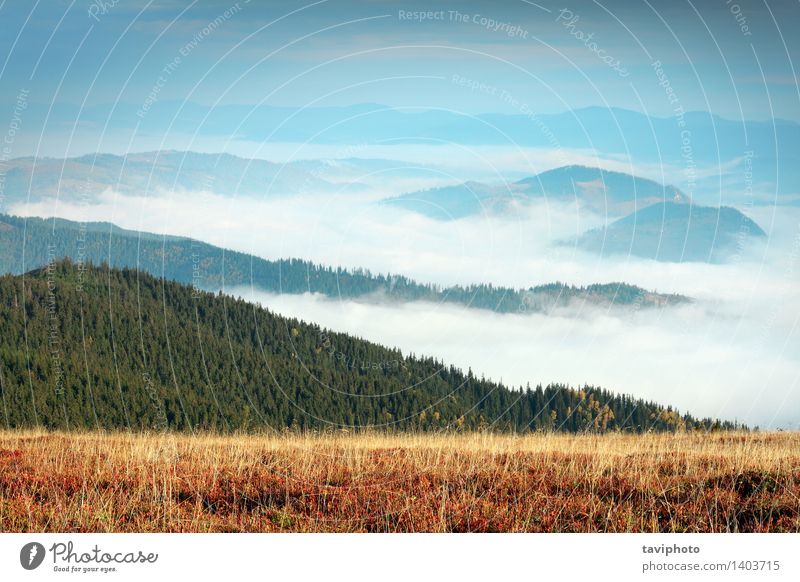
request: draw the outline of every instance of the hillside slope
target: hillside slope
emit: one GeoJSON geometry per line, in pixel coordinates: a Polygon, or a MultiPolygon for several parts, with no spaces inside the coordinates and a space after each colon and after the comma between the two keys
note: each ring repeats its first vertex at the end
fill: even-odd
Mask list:
{"type": "Polygon", "coordinates": [[[240,430],[294,426],[305,428],[385,426],[391,428],[429,430],[490,428],[521,431],[535,429],[590,430],[670,430],[681,427],[733,427],[708,420],[702,422],[658,405],[590,387],[574,390],[561,386],[515,391],[430,359],[411,356],[363,340],[276,315],[244,301],[204,292],[137,271],[75,266],[68,262],[56,262],[23,276],[0,276],[0,321],[4,321],[0,344],[3,420],[8,427],[43,426],[50,428],[152,428],[240,430]]]}
{"type": "Polygon", "coordinates": [[[763,238],[767,235],[755,222],[734,208],[726,207],[719,208],[666,202],[649,206],[612,223],[605,228],[589,231],[579,238],[577,243],[580,248],[605,255],[632,255],[664,262],[724,262],[755,240],[763,238]]]}
{"type": "Polygon", "coordinates": [[[78,263],[90,261],[96,264],[107,263],[113,267],[137,268],[156,276],[161,276],[210,291],[251,285],[268,292],[289,294],[318,293],[333,298],[402,302],[420,300],[451,303],[505,313],[522,312],[542,312],[576,303],[602,306],[615,305],[643,308],[677,304],[689,301],[685,296],[654,293],[638,287],[621,283],[597,284],[586,287],[577,287],[556,283],[518,290],[488,285],[456,286],[443,289],[396,275],[375,275],[365,271],[325,267],[306,261],[294,259],[271,261],[207,244],[196,240],[125,230],[108,223],[79,223],[58,219],[22,218],[0,215],[0,273],[18,274],[45,265],[53,259],[67,257],[78,263]]]}
{"type": "Polygon", "coordinates": [[[551,200],[577,201],[593,211],[606,215],[617,216],[657,203],[667,201],[682,205],[689,201],[688,197],[673,186],[660,184],[655,181],[625,173],[605,170],[593,167],[573,165],[558,168],[540,173],[536,176],[519,181],[518,185],[524,186],[524,191],[527,197],[547,196],[551,200]]]}

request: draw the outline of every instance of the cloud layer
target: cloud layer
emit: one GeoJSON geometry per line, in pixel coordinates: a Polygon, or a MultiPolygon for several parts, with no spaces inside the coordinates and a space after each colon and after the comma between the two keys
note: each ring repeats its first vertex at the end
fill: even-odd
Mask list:
{"type": "Polygon", "coordinates": [[[683,293],[699,300],[693,305],[665,310],[622,311],[581,307],[560,315],[501,315],[447,305],[380,306],[308,296],[270,296],[251,289],[227,289],[284,313],[419,354],[431,355],[513,385],[554,382],[589,383],[678,406],[695,414],[718,416],[770,427],[793,426],[800,418],[800,298],[796,292],[800,265],[800,208],[756,208],[751,214],[770,234],[769,242],[745,250],[731,265],[665,264],[625,257],[602,259],[567,247],[553,248],[549,241],[568,238],[605,220],[569,205],[538,204],[506,217],[482,217],[443,223],[374,203],[376,193],[351,192],[345,187],[339,194],[272,199],[228,198],[201,192],[157,193],[149,197],[118,196],[109,191],[96,205],[44,202],[34,207],[16,207],[14,211],[36,215],[57,215],[76,220],[109,220],[124,227],[187,236],[267,258],[299,257],[327,264],[397,273],[444,285],[483,282],[520,288],[556,280],[576,284],[622,281],[665,292],[683,293]]]}

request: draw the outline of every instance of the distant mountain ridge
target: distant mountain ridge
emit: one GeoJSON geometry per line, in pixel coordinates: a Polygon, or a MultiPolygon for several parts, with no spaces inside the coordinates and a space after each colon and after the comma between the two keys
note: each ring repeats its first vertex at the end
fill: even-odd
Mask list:
{"type": "Polygon", "coordinates": [[[373,275],[367,271],[325,267],[297,259],[271,261],[234,251],[227,250],[192,239],[125,230],[108,223],[79,223],[61,219],[24,218],[0,215],[0,273],[18,274],[45,265],[54,258],[68,257],[76,262],[107,263],[113,267],[138,269],[207,290],[253,285],[262,290],[275,293],[318,293],[331,298],[357,299],[365,301],[426,301],[460,305],[503,313],[542,312],[571,305],[659,307],[685,303],[690,300],[682,295],[661,294],[623,283],[594,284],[584,288],[557,283],[541,285],[527,289],[512,289],[490,285],[454,286],[445,288],[416,282],[406,277],[395,275],[373,275]]]}
{"type": "Polygon", "coordinates": [[[568,201],[580,201],[593,211],[609,215],[623,214],[661,202],[668,201],[685,205],[690,199],[676,187],[669,185],[663,185],[648,179],[621,172],[606,170],[594,167],[572,165],[545,171],[533,177],[522,180],[516,183],[525,186],[527,196],[546,196],[568,201]]]}
{"type": "Polygon", "coordinates": [[[385,185],[387,178],[402,184],[405,179],[412,183],[422,176],[432,179],[439,174],[431,167],[397,160],[350,157],[341,158],[301,159],[280,163],[257,158],[247,158],[225,153],[202,153],[190,151],[160,150],[127,154],[123,156],[105,153],[92,154],[69,158],[27,157],[14,158],[4,162],[5,180],[3,192],[9,204],[56,199],[73,202],[90,203],[107,191],[130,196],[152,196],[167,192],[206,192],[228,197],[239,196],[263,198],[368,191],[372,187],[385,185]]]}
{"type": "Polygon", "coordinates": [[[734,208],[726,207],[719,208],[664,202],[641,209],[602,228],[590,231],[579,237],[576,244],[580,248],[605,255],[631,255],[666,262],[724,262],[748,245],[751,240],[766,237],[766,233],[752,220],[734,208]]]}
{"type": "MultiPolygon", "coordinates": [[[[635,160],[661,163],[682,161],[681,130],[674,117],[660,117],[615,107],[588,107],[553,113],[535,111],[537,124],[528,115],[516,113],[492,113],[469,115],[450,110],[394,107],[373,103],[364,103],[338,107],[331,106],[299,108],[262,105],[217,105],[213,107],[185,100],[158,100],[143,119],[136,115],[137,106],[111,102],[83,108],[65,103],[51,105],[31,103],[26,114],[32,124],[48,118],[50,123],[72,124],[76,118],[119,128],[139,127],[141,131],[160,131],[169,126],[176,133],[194,134],[201,123],[204,136],[230,136],[231,127],[237,127],[237,139],[260,142],[337,144],[428,143],[432,141],[473,145],[509,145],[552,148],[554,136],[560,147],[630,157],[635,160]]],[[[753,150],[762,156],[780,157],[782,164],[796,160],[800,145],[800,123],[778,119],[768,121],[727,119],[707,112],[689,110],[683,117],[685,128],[691,132],[695,161],[713,164],[740,157],[744,151],[753,150]]]]}
{"type": "Polygon", "coordinates": [[[691,200],[677,188],[627,174],[590,167],[573,165],[558,168],[502,186],[474,182],[425,190],[387,199],[384,203],[420,213],[437,220],[455,220],[481,214],[509,214],[536,200],[542,200],[577,203],[580,207],[612,219],[607,225],[584,233],[571,241],[561,241],[561,245],[575,245],[580,249],[608,256],[630,255],[665,262],[702,262],[721,263],[750,246],[753,241],[765,237],[766,233],[751,219],[733,207],[717,208],[692,204],[691,200]]]}
{"type": "Polygon", "coordinates": [[[417,212],[441,220],[452,220],[480,214],[508,213],[532,201],[543,199],[562,202],[575,202],[593,212],[613,216],[622,216],[637,209],[660,202],[689,203],[689,198],[674,186],[662,185],[654,181],[624,173],[584,166],[572,165],[557,168],[508,184],[490,184],[470,182],[410,193],[388,199],[386,203],[417,212]]]}
{"type": "Polygon", "coordinates": [[[58,197],[63,200],[90,201],[109,189],[124,195],[151,195],[156,192],[179,190],[216,193],[222,195],[266,196],[278,194],[328,193],[337,191],[338,186],[326,181],[313,172],[288,164],[280,164],[259,159],[249,159],[227,154],[211,154],[165,150],[130,154],[123,156],[108,154],[87,155],[68,159],[46,158],[16,158],[7,162],[5,191],[10,202],[36,201],[58,197]]]}

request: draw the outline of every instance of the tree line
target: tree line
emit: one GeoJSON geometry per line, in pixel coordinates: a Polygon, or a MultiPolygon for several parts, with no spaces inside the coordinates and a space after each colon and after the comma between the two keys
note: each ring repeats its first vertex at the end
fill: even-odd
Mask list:
{"type": "Polygon", "coordinates": [[[574,303],[605,306],[613,304],[639,308],[678,304],[688,301],[687,297],[654,293],[633,285],[617,283],[574,286],[555,282],[520,290],[484,284],[445,287],[419,283],[402,275],[374,274],[367,270],[329,267],[298,259],[267,260],[190,239],[125,230],[107,223],[80,223],[59,219],[24,218],[0,215],[0,273],[20,274],[27,270],[45,265],[54,257],[68,257],[74,262],[100,264],[104,262],[115,268],[136,268],[157,276],[189,284],[203,290],[216,290],[250,285],[267,292],[292,294],[316,293],[333,298],[374,300],[443,302],[504,313],[540,312],[574,303]]]}
{"type": "Polygon", "coordinates": [[[673,408],[589,386],[574,388],[562,385],[510,388],[432,358],[408,354],[294,319],[280,316],[245,301],[130,269],[61,260],[26,274],[0,276],[0,317],[4,328],[0,340],[0,389],[2,393],[2,422],[9,427],[41,426],[60,429],[119,428],[228,431],[295,428],[306,429],[379,427],[392,430],[605,431],[661,431],[734,429],[737,424],[677,413],[673,408]]]}

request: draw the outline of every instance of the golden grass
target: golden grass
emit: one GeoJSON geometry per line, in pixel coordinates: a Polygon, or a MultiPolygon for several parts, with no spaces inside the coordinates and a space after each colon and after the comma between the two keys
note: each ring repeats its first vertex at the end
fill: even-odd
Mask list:
{"type": "Polygon", "coordinates": [[[52,433],[29,431],[0,433],[0,531],[458,531],[606,531],[629,532],[676,531],[800,531],[800,433],[537,435],[324,434],[242,435],[237,436],[107,433],[52,433]]]}

